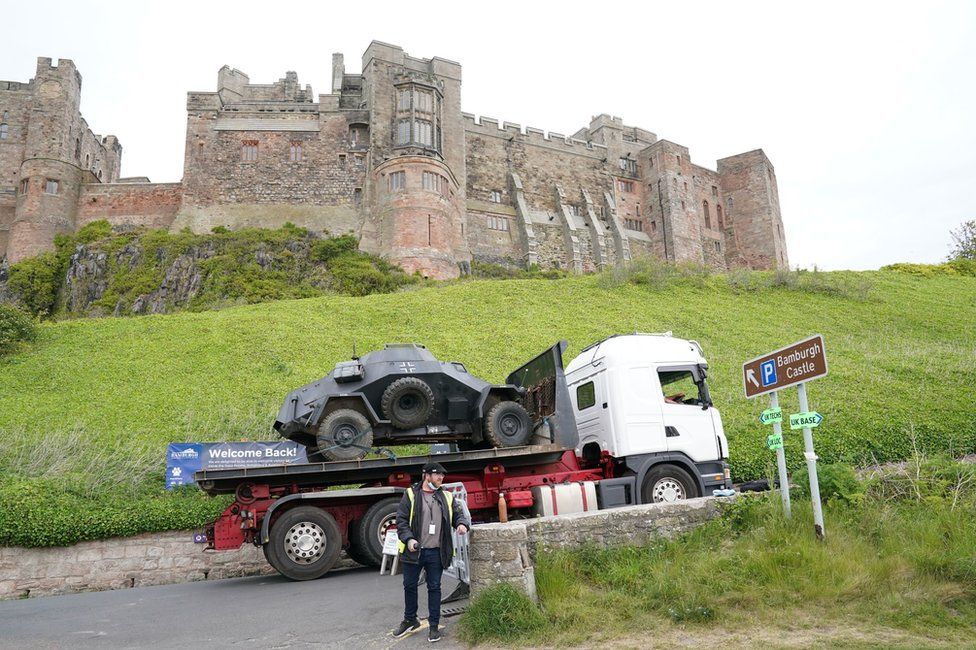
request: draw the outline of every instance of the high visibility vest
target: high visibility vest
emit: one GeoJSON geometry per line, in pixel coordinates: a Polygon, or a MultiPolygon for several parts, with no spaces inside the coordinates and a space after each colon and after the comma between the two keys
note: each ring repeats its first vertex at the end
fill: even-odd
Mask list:
{"type": "MultiPolygon", "coordinates": [[[[410,503],[410,513],[408,521],[412,531],[412,525],[414,513],[414,505],[415,497],[413,487],[407,488],[406,493],[410,503]]],[[[453,521],[453,493],[446,490],[441,490],[445,496],[448,509],[448,521],[452,523],[453,521]]],[[[405,550],[407,545],[402,541],[398,541],[398,551],[401,555],[405,550]]]]}

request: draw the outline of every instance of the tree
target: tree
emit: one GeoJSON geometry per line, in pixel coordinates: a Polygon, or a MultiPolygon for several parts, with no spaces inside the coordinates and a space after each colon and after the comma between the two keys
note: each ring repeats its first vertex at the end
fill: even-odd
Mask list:
{"type": "Polygon", "coordinates": [[[953,247],[949,257],[949,261],[961,259],[972,260],[976,260],[976,220],[970,220],[962,223],[957,229],[949,231],[953,241],[953,247]]]}

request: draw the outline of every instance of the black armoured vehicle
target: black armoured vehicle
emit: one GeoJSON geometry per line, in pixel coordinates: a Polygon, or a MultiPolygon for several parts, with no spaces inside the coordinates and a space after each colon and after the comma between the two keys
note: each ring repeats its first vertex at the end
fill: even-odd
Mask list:
{"type": "Polygon", "coordinates": [[[456,442],[461,450],[489,447],[510,447],[528,444],[534,433],[554,412],[555,380],[563,380],[561,355],[567,343],[561,342],[510,374],[506,384],[494,385],[469,374],[462,363],[438,361],[422,344],[387,344],[384,348],[338,364],[326,377],[291,392],[280,409],[274,428],[283,436],[306,446],[310,461],[357,459],[379,445],[438,442],[456,442]]]}

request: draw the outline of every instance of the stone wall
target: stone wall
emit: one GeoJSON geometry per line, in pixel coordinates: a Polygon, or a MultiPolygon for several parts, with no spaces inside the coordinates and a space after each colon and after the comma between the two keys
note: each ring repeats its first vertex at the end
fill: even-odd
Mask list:
{"type": "Polygon", "coordinates": [[[204,544],[194,544],[192,531],[178,531],[79,543],[70,547],[41,548],[0,547],[0,599],[20,598],[225,578],[274,573],[258,547],[246,545],[238,551],[224,552],[203,552],[204,544]]]}
{"type": "Polygon", "coordinates": [[[170,227],[180,209],[182,198],[182,185],[178,183],[163,184],[133,183],[102,184],[95,183],[82,185],[78,203],[76,222],[78,229],[92,221],[104,219],[115,225],[142,226],[156,229],[170,227]]]}
{"type": "Polygon", "coordinates": [[[723,505],[730,502],[731,498],[707,497],[669,504],[650,504],[553,517],[547,517],[503,523],[482,524],[472,527],[469,553],[472,596],[489,585],[501,583],[510,584],[536,599],[534,567],[538,553],[553,550],[576,549],[588,544],[604,548],[616,546],[643,546],[658,538],[672,538],[687,532],[718,516],[723,505]]]}

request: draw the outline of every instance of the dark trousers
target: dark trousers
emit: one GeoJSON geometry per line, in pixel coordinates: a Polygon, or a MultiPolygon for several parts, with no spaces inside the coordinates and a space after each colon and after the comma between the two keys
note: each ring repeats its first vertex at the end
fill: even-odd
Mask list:
{"type": "Polygon", "coordinates": [[[415,564],[405,562],[401,564],[403,571],[403,581],[405,605],[404,620],[413,620],[417,618],[418,608],[418,584],[421,571],[426,571],[426,580],[428,599],[429,621],[430,625],[438,625],[440,617],[441,591],[441,580],[443,569],[439,548],[432,549],[421,549],[419,562],[415,564]]]}

